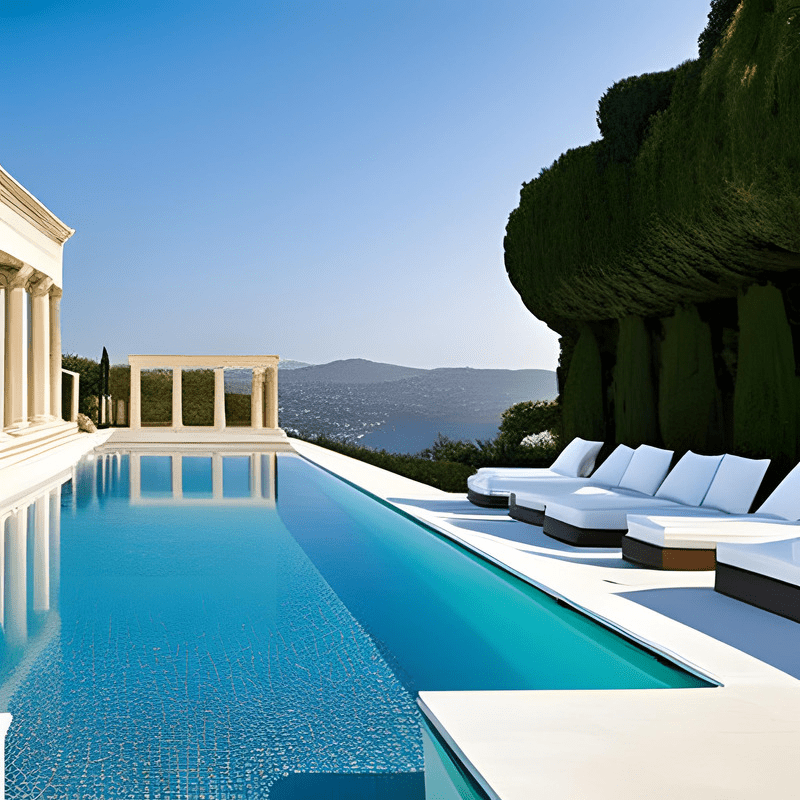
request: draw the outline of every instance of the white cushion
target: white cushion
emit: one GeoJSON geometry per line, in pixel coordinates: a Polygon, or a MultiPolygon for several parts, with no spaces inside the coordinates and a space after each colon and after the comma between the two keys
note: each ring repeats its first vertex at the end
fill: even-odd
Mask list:
{"type": "Polygon", "coordinates": [[[596,486],[592,478],[568,478],[564,477],[560,480],[536,481],[527,482],[524,486],[514,490],[516,505],[533,510],[544,510],[546,504],[552,500],[580,491],[588,491],[607,492],[611,490],[602,487],[596,486]]]}
{"type": "Polygon", "coordinates": [[[797,464],[765,501],[758,510],[758,514],[768,514],[794,521],[800,520],[800,464],[797,464]]]}
{"type": "Polygon", "coordinates": [[[620,443],[617,447],[594,472],[591,477],[592,482],[606,486],[618,486],[633,456],[634,450],[628,446],[620,443]]]}
{"type": "Polygon", "coordinates": [[[696,454],[688,450],[667,476],[655,494],[656,498],[663,498],[690,506],[699,506],[708,491],[723,456],[705,456],[696,454]]]}
{"type": "Polygon", "coordinates": [[[674,452],[642,444],[636,449],[626,470],[618,485],[622,488],[626,488],[649,495],[653,495],[665,478],[674,452]]]}
{"type": "Polygon", "coordinates": [[[565,497],[556,498],[557,502],[546,502],[545,514],[549,517],[582,529],[627,530],[627,515],[632,514],[669,514],[671,509],[682,507],[667,500],[639,493],[607,490],[606,494],[584,494],[577,492],[565,497]]]}
{"type": "Polygon", "coordinates": [[[593,468],[596,457],[602,446],[602,442],[585,441],[577,436],[562,452],[553,463],[549,469],[567,477],[580,477],[587,476],[593,468]]]}
{"type": "Polygon", "coordinates": [[[467,482],[470,489],[475,492],[486,495],[501,494],[507,494],[514,490],[514,486],[524,485],[525,481],[536,479],[550,479],[565,480],[565,477],[546,468],[482,468],[476,473],[468,477],[467,482]]]}
{"type": "Polygon", "coordinates": [[[726,454],[722,460],[701,506],[719,509],[731,514],[742,514],[747,513],[770,462],[769,459],[752,459],[726,454]]]}

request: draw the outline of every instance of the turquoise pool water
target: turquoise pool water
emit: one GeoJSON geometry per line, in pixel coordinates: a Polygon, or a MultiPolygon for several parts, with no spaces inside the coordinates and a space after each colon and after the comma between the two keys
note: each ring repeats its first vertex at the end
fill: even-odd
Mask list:
{"type": "Polygon", "coordinates": [[[678,687],[706,685],[663,662],[292,454],[183,455],[102,455],[80,463],[73,477],[5,517],[4,633],[0,669],[0,705],[14,714],[5,752],[9,798],[223,798],[420,800],[425,797],[421,739],[415,695],[420,690],[678,687]]]}

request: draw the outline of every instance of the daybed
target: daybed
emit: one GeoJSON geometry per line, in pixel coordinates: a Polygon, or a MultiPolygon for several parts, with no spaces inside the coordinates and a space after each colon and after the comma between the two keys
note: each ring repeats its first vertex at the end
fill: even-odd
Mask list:
{"type": "Polygon", "coordinates": [[[602,446],[602,442],[586,441],[576,436],[548,468],[482,468],[468,478],[468,498],[472,503],[484,507],[508,507],[509,494],[529,480],[558,480],[583,478],[592,472],[596,458],[602,446]]]}
{"type": "MultiPolygon", "coordinates": [[[[676,516],[672,512],[656,515],[628,515],[628,533],[622,540],[623,557],[627,560],[645,566],[669,570],[704,570],[715,569],[717,543],[760,543],[794,538],[800,536],[800,470],[800,463],[784,479],[753,515],[733,516],[742,505],[736,492],[728,498],[718,497],[715,505],[722,510],[712,515],[697,516],[690,512],[686,515],[676,516]]],[[[726,456],[720,471],[735,457],[726,456]]]]}
{"type": "MultiPolygon", "coordinates": [[[[740,514],[746,512],[760,484],[769,461],[765,460],[761,463],[733,456],[702,456],[688,451],[665,479],[666,468],[659,474],[654,461],[649,470],[637,470],[637,451],[618,489],[609,491],[600,496],[579,492],[559,498],[557,503],[547,503],[543,528],[545,533],[562,541],[581,546],[604,546],[619,547],[627,529],[627,515],[632,514],[676,514],[713,515],[718,512],[720,499],[734,503],[740,514]],[[725,459],[734,464],[732,468],[720,469],[725,459]],[[742,475],[749,475],[750,481],[742,481],[742,475]]],[[[660,451],[663,464],[667,451],[660,451]]]]}
{"type": "Polygon", "coordinates": [[[560,481],[530,479],[521,483],[524,487],[511,493],[509,500],[509,514],[512,518],[532,524],[539,525],[543,523],[545,498],[553,498],[588,487],[611,488],[618,486],[634,454],[634,450],[626,445],[619,445],[595,471],[590,478],[564,479],[560,481]]]}
{"type": "Polygon", "coordinates": [[[717,549],[717,565],[715,579],[716,591],[796,621],[800,623],[800,538],[757,544],[736,544],[720,543],[717,549]]]}

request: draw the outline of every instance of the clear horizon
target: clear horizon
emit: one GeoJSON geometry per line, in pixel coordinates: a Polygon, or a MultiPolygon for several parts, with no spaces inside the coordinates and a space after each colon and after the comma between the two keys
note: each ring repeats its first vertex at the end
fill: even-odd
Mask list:
{"type": "Polygon", "coordinates": [[[565,151],[599,138],[595,117],[598,99],[613,83],[628,76],[667,69],[697,55],[697,38],[706,23],[709,0],[594,3],[452,2],[321,3],[236,1],[223,7],[208,0],[126,4],[115,0],[17,0],[0,5],[6,59],[3,77],[5,122],[0,164],[77,233],[64,247],[63,351],[98,359],[105,345],[113,363],[125,363],[128,353],[268,353],[316,364],[351,358],[427,368],[455,366],[556,369],[558,337],[526,310],[504,273],[502,244],[507,215],[516,207],[521,186],[565,151]]]}

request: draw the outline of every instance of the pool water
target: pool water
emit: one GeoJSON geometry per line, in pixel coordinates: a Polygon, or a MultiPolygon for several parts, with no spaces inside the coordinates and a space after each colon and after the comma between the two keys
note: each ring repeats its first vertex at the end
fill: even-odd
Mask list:
{"type": "Polygon", "coordinates": [[[707,684],[667,664],[293,454],[184,454],[98,455],[79,464],[73,476],[4,519],[5,578],[0,707],[15,714],[5,745],[9,798],[225,798],[422,800],[425,796],[420,718],[414,699],[419,690],[688,687],[707,684]]]}

